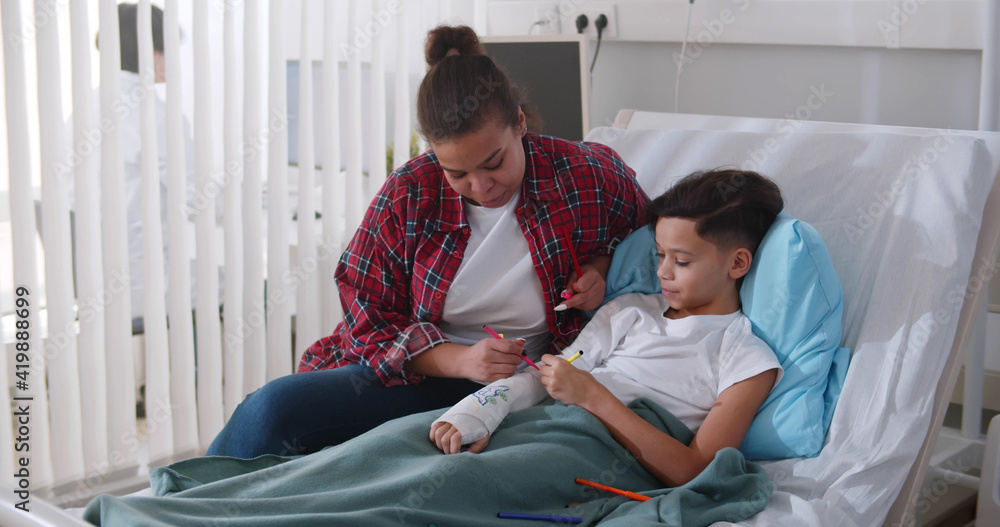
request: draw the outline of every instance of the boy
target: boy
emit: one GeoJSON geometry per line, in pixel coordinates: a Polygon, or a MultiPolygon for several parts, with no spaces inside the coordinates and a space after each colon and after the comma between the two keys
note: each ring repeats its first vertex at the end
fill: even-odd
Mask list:
{"type": "Polygon", "coordinates": [[[781,368],[771,349],[752,333],[750,321],[740,312],[739,287],[751,265],[754,252],[784,203],[777,185],[752,171],[716,170],[691,174],[647,205],[650,227],[654,229],[659,263],[657,272],[663,295],[627,294],[602,307],[564,354],[585,353],[572,365],[560,357],[544,354],[539,372],[531,369],[491,384],[464,399],[431,425],[430,440],[445,453],[457,453],[467,444],[470,452],[482,452],[494,431],[507,414],[532,406],[549,396],[567,405],[577,405],[591,412],[645,468],[667,486],[680,486],[698,475],[723,447],[738,448],[758,409],[781,377],[781,368]],[[689,446],[656,429],[625,406],[637,397],[648,397],[673,413],[696,434],[689,446]]]}

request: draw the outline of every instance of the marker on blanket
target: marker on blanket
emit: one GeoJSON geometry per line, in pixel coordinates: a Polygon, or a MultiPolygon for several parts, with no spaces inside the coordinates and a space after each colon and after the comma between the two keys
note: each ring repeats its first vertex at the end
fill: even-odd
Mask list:
{"type": "MultiPolygon", "coordinates": [[[[483,325],[484,330],[488,333],[494,338],[499,339],[503,339],[502,334],[498,334],[491,328],[486,324],[483,325]]],[[[521,358],[537,370],[541,369],[529,358],[522,353],[521,358]]],[[[514,339],[517,340],[525,340],[523,339],[514,339]]]]}
{"type": "Polygon", "coordinates": [[[575,478],[576,483],[592,487],[598,489],[628,497],[629,498],[640,501],[646,501],[651,499],[651,497],[639,494],[634,492],[622,490],[611,487],[598,483],[593,482],[580,478],[575,478]]]}
{"type": "Polygon", "coordinates": [[[579,524],[583,521],[581,517],[554,515],[525,514],[519,513],[509,513],[499,512],[497,515],[498,518],[547,521],[559,523],[579,524]]]}
{"type": "Polygon", "coordinates": [[[581,350],[580,350],[569,358],[567,359],[567,363],[571,363],[578,358],[583,355],[583,351],[581,350]]]}

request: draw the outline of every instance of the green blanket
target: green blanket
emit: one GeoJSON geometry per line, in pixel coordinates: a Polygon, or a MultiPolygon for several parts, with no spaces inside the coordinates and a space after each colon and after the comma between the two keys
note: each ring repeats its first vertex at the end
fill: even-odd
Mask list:
{"type": "MultiPolygon", "coordinates": [[[[87,506],[84,519],[97,525],[222,526],[437,525],[491,526],[544,525],[522,520],[497,519],[497,512],[571,515],[583,518],[583,525],[708,525],[718,521],[740,521],[764,509],[773,486],[761,467],[745,461],[738,449],[724,448],[704,472],[684,486],[667,490],[630,455],[595,417],[579,407],[550,403],[509,415],[481,454],[442,455],[428,439],[430,424],[444,411],[438,410],[397,419],[351,441],[305,456],[289,458],[266,456],[248,460],[220,457],[195,458],[152,470],[149,475],[156,497],[98,497],[87,506]],[[650,501],[639,502],[575,484],[577,477],[656,497],[650,501]]],[[[653,425],[688,444],[693,433],[667,411],[642,398],[630,407],[653,425]]]]}

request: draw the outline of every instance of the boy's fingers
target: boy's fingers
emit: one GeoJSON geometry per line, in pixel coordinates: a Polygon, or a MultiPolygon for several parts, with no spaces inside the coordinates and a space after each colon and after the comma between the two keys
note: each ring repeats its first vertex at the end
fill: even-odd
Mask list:
{"type": "Polygon", "coordinates": [[[437,443],[437,439],[440,434],[440,431],[443,426],[443,422],[439,422],[433,424],[430,430],[429,438],[432,442],[437,443]]]}
{"type": "Polygon", "coordinates": [[[450,453],[457,453],[461,452],[462,441],[462,437],[460,433],[457,433],[457,429],[455,434],[454,432],[450,437],[450,453]]]}
{"type": "Polygon", "coordinates": [[[473,453],[479,453],[487,446],[489,439],[489,434],[487,436],[470,444],[466,451],[473,453]]]}
{"type": "Polygon", "coordinates": [[[438,444],[440,449],[445,453],[450,453],[450,434],[446,432],[441,434],[438,438],[438,444]]]}

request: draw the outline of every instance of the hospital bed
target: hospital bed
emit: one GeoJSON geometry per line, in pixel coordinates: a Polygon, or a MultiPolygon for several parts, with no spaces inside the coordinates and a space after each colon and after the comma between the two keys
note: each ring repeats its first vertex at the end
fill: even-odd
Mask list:
{"type": "MultiPolygon", "coordinates": [[[[799,121],[621,111],[613,127],[594,129],[587,139],[611,145],[637,172],[639,181],[651,196],[661,193],[673,179],[696,170],[731,165],[756,170],[774,178],[782,188],[790,214],[815,226],[827,245],[844,290],[844,345],[852,350],[851,366],[822,452],[816,457],[762,462],[777,487],[767,508],[748,525],[914,525],[916,511],[927,506],[921,488],[965,350],[970,346],[989,280],[996,273],[995,255],[1000,222],[1000,190],[995,186],[1000,160],[1000,134],[993,133],[799,121]]],[[[981,480],[980,508],[983,513],[997,510],[996,452],[987,452],[981,480]]],[[[1000,427],[994,422],[987,448],[996,449],[1000,427]]]]}
{"type": "MultiPolygon", "coordinates": [[[[823,526],[914,525],[921,486],[956,378],[962,354],[969,344],[990,277],[995,273],[994,258],[1000,226],[1000,188],[994,186],[1000,166],[1000,134],[994,133],[622,111],[614,126],[594,129],[586,139],[612,145],[636,171],[640,183],[650,195],[659,195],[675,179],[696,170],[730,165],[755,170],[774,178],[782,188],[789,213],[815,227],[825,241],[844,290],[844,345],[852,350],[851,363],[822,451],[816,457],[761,461],[776,487],[765,510],[742,525],[812,525],[823,526]]],[[[2,491],[1,525],[79,525],[78,520],[39,503],[39,515],[13,510],[12,492],[2,491]]],[[[985,502],[996,501],[995,467],[984,466],[982,489],[985,502]]],[[[987,443],[996,450],[998,426],[987,443]]],[[[986,452],[986,459],[996,465],[996,452],[986,452]]]]}

